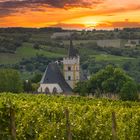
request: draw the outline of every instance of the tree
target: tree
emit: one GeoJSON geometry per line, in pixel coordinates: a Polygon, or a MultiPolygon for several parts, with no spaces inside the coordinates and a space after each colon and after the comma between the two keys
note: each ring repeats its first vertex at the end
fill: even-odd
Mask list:
{"type": "Polygon", "coordinates": [[[37,43],[36,42],[33,46],[33,48],[39,50],[40,48],[39,44],[37,43]]]}
{"type": "Polygon", "coordinates": [[[136,83],[133,81],[129,81],[125,83],[122,88],[120,94],[120,99],[124,101],[131,100],[129,101],[134,101],[138,100],[138,91],[136,83]]]}
{"type": "Polygon", "coordinates": [[[39,73],[35,73],[35,74],[31,80],[31,82],[35,83],[39,83],[41,80],[42,76],[43,75],[39,73]]]}
{"type": "Polygon", "coordinates": [[[39,89],[39,84],[35,83],[33,83],[32,86],[32,92],[37,92],[38,87],[39,89]]]}
{"type": "Polygon", "coordinates": [[[11,92],[18,93],[23,91],[23,87],[22,82],[20,78],[19,72],[17,70],[9,69],[1,69],[0,72],[0,92],[11,92]]]}
{"type": "Polygon", "coordinates": [[[119,93],[121,89],[125,82],[126,83],[128,81],[132,80],[131,77],[128,76],[122,69],[114,67],[110,65],[106,67],[107,68],[101,70],[94,75],[93,75],[89,81],[89,89],[91,93],[96,93],[96,91],[100,92],[100,94],[107,93],[113,94],[117,94],[119,93]]]}
{"type": "Polygon", "coordinates": [[[24,92],[28,92],[26,93],[32,92],[32,85],[31,81],[27,80],[23,82],[23,86],[24,92]]]}
{"type": "Polygon", "coordinates": [[[87,96],[89,92],[88,87],[88,82],[86,81],[82,82],[79,82],[77,83],[75,89],[74,87],[74,92],[77,93],[82,96],[87,96]]]}

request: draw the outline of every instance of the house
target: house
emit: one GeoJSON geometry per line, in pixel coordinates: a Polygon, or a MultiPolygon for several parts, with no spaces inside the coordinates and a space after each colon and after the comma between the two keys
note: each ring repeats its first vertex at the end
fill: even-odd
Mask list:
{"type": "Polygon", "coordinates": [[[70,40],[70,45],[68,50],[68,54],[67,57],[64,57],[62,62],[63,64],[63,72],[61,72],[60,67],[59,69],[58,63],[53,62],[48,65],[45,71],[40,83],[40,87],[38,88],[38,92],[43,93],[72,93],[72,88],[73,90],[76,85],[76,83],[80,81],[80,55],[79,57],[78,52],[73,46],[72,40],[70,40]]]}

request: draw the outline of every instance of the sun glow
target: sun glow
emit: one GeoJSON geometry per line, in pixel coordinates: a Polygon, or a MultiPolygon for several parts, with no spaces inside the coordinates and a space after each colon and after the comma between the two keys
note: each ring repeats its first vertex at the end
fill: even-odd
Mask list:
{"type": "Polygon", "coordinates": [[[90,21],[86,21],[82,23],[84,24],[86,28],[95,28],[98,24],[100,22],[90,21]]]}

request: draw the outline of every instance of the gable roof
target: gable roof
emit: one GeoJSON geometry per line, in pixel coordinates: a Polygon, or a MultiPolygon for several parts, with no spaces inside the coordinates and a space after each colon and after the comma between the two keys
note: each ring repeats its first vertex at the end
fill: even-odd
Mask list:
{"type": "Polygon", "coordinates": [[[69,59],[70,57],[74,58],[72,57],[77,57],[78,53],[77,48],[76,50],[73,46],[72,38],[70,38],[70,45],[68,51],[68,55],[69,59]]]}
{"type": "Polygon", "coordinates": [[[70,86],[68,85],[63,76],[57,64],[55,63],[49,63],[48,67],[47,67],[43,76],[41,80],[40,84],[57,84],[55,83],[59,84],[59,85],[63,91],[64,92],[68,93],[72,92],[72,90],[70,86]]]}

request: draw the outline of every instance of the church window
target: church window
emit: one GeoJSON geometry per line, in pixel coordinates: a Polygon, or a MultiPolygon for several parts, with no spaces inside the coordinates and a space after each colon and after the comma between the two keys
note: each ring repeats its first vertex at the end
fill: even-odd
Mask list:
{"type": "Polygon", "coordinates": [[[50,93],[48,86],[47,88],[46,86],[45,91],[46,94],[50,93]]]}
{"type": "Polygon", "coordinates": [[[71,71],[71,67],[69,65],[68,70],[69,71],[71,71]]]}
{"type": "Polygon", "coordinates": [[[53,94],[56,94],[57,92],[57,88],[55,86],[53,89],[53,94]]]}
{"type": "Polygon", "coordinates": [[[71,76],[68,76],[68,80],[71,80],[71,76]]]}

